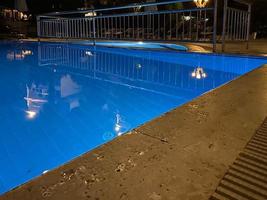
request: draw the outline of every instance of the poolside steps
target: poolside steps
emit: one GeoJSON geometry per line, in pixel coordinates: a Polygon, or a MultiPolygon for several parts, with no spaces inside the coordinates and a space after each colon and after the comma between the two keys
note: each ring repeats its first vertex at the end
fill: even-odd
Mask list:
{"type": "Polygon", "coordinates": [[[210,198],[210,200],[267,200],[267,117],[261,126],[255,134],[234,162],[229,168],[227,172],[222,179],[219,184],[214,194],[210,198]]]}

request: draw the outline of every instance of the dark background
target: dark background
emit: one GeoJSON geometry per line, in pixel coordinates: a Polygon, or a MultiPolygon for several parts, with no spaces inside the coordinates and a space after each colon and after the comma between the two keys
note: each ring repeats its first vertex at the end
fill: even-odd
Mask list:
{"type": "MultiPolygon", "coordinates": [[[[143,1],[137,0],[27,0],[30,14],[31,12],[35,17],[35,15],[48,12],[66,10],[75,10],[82,7],[93,8],[110,7],[120,5],[126,5],[132,3],[138,3],[146,1],[144,0],[143,1]]],[[[267,37],[267,0],[246,0],[253,2],[252,13],[252,21],[251,28],[254,33],[254,31],[258,32],[258,36],[263,37],[267,37]]],[[[15,6],[13,0],[0,0],[0,6],[9,7],[15,6]]],[[[219,0],[219,13],[222,13],[223,4],[223,0],[219,0]]],[[[219,14],[219,25],[222,20],[222,15],[219,14]]],[[[0,25],[1,27],[1,20],[0,25]]]]}

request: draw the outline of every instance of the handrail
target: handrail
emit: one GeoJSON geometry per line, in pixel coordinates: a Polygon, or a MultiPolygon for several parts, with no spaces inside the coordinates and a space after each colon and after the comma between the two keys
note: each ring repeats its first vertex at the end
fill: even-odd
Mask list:
{"type": "Polygon", "coordinates": [[[192,2],[192,0],[172,0],[174,1],[156,2],[140,3],[132,4],[125,6],[112,7],[108,8],[96,9],[90,9],[82,10],[70,11],[58,12],[54,12],[46,13],[39,16],[56,16],[60,15],[75,14],[82,14],[90,12],[99,12],[113,10],[129,9],[129,8],[144,7],[154,6],[165,5],[178,3],[187,2],[192,2]]]}
{"type": "MultiPolygon", "coordinates": [[[[183,9],[175,10],[157,11],[149,11],[145,12],[129,13],[116,14],[108,15],[103,15],[91,17],[71,17],[71,19],[82,19],[89,18],[87,19],[94,18],[100,18],[115,17],[132,16],[139,16],[153,14],[165,14],[180,13],[187,12],[204,11],[209,11],[215,9],[213,8],[194,8],[192,9],[183,9]]],[[[45,18],[60,19],[64,20],[65,19],[70,19],[69,17],[65,17],[45,16],[39,16],[45,18]]]]}

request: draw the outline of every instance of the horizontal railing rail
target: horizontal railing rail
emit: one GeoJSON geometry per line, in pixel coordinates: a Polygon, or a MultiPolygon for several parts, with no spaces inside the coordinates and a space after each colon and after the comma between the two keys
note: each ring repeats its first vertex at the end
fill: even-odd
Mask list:
{"type": "Polygon", "coordinates": [[[185,2],[192,2],[192,0],[171,0],[173,1],[155,2],[139,3],[129,4],[131,5],[113,7],[108,8],[96,9],[87,9],[83,10],[67,11],[57,12],[47,13],[41,16],[57,16],[62,15],[79,14],[84,14],[90,12],[97,12],[110,11],[128,9],[140,7],[145,8],[143,7],[160,6],[165,5],[178,3],[185,2]]]}

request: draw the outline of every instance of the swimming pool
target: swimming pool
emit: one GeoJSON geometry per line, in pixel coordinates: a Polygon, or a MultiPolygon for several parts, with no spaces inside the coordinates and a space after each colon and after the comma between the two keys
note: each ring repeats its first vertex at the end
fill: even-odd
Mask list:
{"type": "Polygon", "coordinates": [[[0,48],[0,86],[2,93],[1,98],[0,117],[1,121],[0,132],[0,195],[5,192],[40,175],[45,172],[65,163],[113,139],[118,136],[183,104],[266,63],[266,58],[225,56],[167,51],[153,51],[87,46],[78,44],[56,43],[2,42],[0,48]]]}

